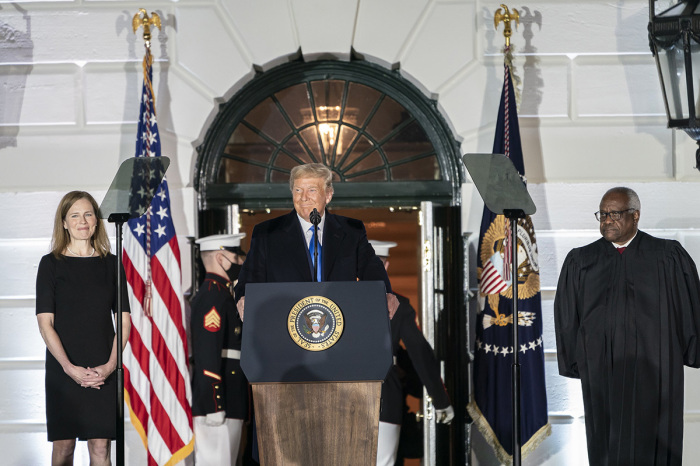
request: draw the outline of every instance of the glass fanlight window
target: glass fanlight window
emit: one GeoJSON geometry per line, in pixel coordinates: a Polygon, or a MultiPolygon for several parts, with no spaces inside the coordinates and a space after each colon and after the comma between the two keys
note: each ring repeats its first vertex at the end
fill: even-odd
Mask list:
{"type": "Polygon", "coordinates": [[[291,85],[274,93],[260,102],[237,124],[225,146],[216,178],[218,183],[286,182],[292,167],[302,163],[319,162],[330,166],[338,182],[419,181],[438,181],[442,179],[435,148],[419,122],[405,107],[383,92],[363,84],[349,80],[330,79],[309,81],[291,85]]]}

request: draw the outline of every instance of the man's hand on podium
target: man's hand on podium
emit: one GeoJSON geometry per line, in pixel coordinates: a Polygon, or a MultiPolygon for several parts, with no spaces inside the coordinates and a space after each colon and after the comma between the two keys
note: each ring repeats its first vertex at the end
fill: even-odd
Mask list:
{"type": "Polygon", "coordinates": [[[454,417],[454,408],[450,405],[446,408],[441,410],[439,409],[436,410],[436,422],[443,424],[450,424],[450,423],[454,417]]]}
{"type": "Polygon", "coordinates": [[[213,413],[206,414],[205,420],[205,424],[209,426],[220,426],[224,423],[226,416],[226,412],[224,410],[213,413]]]}
{"type": "Polygon", "coordinates": [[[392,293],[387,293],[387,302],[389,315],[390,319],[392,319],[398,308],[399,304],[398,298],[392,293]]]}

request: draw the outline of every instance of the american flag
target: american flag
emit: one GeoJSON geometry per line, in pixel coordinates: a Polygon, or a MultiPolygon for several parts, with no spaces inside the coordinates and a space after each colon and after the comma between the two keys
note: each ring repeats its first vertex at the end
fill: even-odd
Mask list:
{"type": "MultiPolygon", "coordinates": [[[[172,219],[167,182],[164,178],[144,215],[129,221],[124,231],[123,263],[128,283],[131,309],[131,333],[123,355],[125,396],[132,423],[140,435],[147,450],[148,465],[173,465],[188,456],[194,448],[191,409],[191,394],[187,357],[187,341],[185,327],[184,299],[181,287],[181,266],[180,253],[172,219]]],[[[136,146],[136,157],[159,157],[161,153],[152,85],[152,57],[147,46],[143,63],[144,77],[136,146]]],[[[132,202],[142,199],[144,188],[132,192],[132,202]]],[[[138,173],[148,178],[148,173],[138,173]]]]}
{"type": "Polygon", "coordinates": [[[480,292],[485,295],[492,294],[497,294],[506,291],[511,284],[510,281],[506,281],[504,277],[504,266],[504,261],[497,252],[491,257],[483,267],[483,269],[479,283],[480,292]]]}
{"type": "MultiPolygon", "coordinates": [[[[512,264],[509,222],[501,215],[496,215],[485,206],[482,215],[477,262],[480,287],[476,329],[476,342],[473,370],[473,396],[468,409],[477,426],[501,463],[510,465],[513,460],[512,383],[513,352],[518,350],[521,369],[520,381],[521,415],[520,440],[522,459],[534,450],[551,432],[548,416],[545,385],[542,317],[538,259],[534,226],[529,216],[518,221],[518,275],[512,278],[508,272],[512,264]],[[512,342],[512,327],[514,320],[512,314],[512,280],[518,280],[518,343],[514,349],[512,342]]],[[[504,66],[504,80],[492,153],[507,155],[524,178],[524,163],[510,65],[506,62],[504,66]]]]}

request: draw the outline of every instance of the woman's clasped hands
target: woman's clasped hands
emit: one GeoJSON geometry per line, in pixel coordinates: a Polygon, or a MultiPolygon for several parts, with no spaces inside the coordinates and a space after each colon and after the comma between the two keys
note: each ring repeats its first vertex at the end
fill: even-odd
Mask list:
{"type": "Polygon", "coordinates": [[[98,389],[103,385],[106,379],[111,373],[112,371],[108,370],[107,365],[103,365],[93,368],[87,367],[73,366],[66,371],[71,378],[82,387],[98,389]]]}

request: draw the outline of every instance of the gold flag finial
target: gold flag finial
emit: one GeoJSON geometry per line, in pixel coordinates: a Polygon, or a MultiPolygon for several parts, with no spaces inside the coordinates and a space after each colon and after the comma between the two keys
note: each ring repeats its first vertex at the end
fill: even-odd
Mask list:
{"type": "Polygon", "coordinates": [[[151,34],[150,27],[152,26],[161,29],[161,21],[159,15],[153,11],[150,17],[145,9],[141,8],[138,13],[134,15],[132,22],[134,34],[141,25],[144,28],[143,37],[147,47],[150,47],[151,34]]]}
{"type": "Polygon", "coordinates": [[[503,34],[505,38],[505,46],[508,47],[510,46],[510,38],[512,34],[511,21],[516,21],[516,28],[519,23],[519,12],[514,8],[510,12],[506,5],[502,4],[501,3],[501,7],[506,11],[503,14],[501,8],[496,11],[494,15],[494,25],[497,30],[498,26],[501,21],[504,22],[505,26],[503,34]]]}

